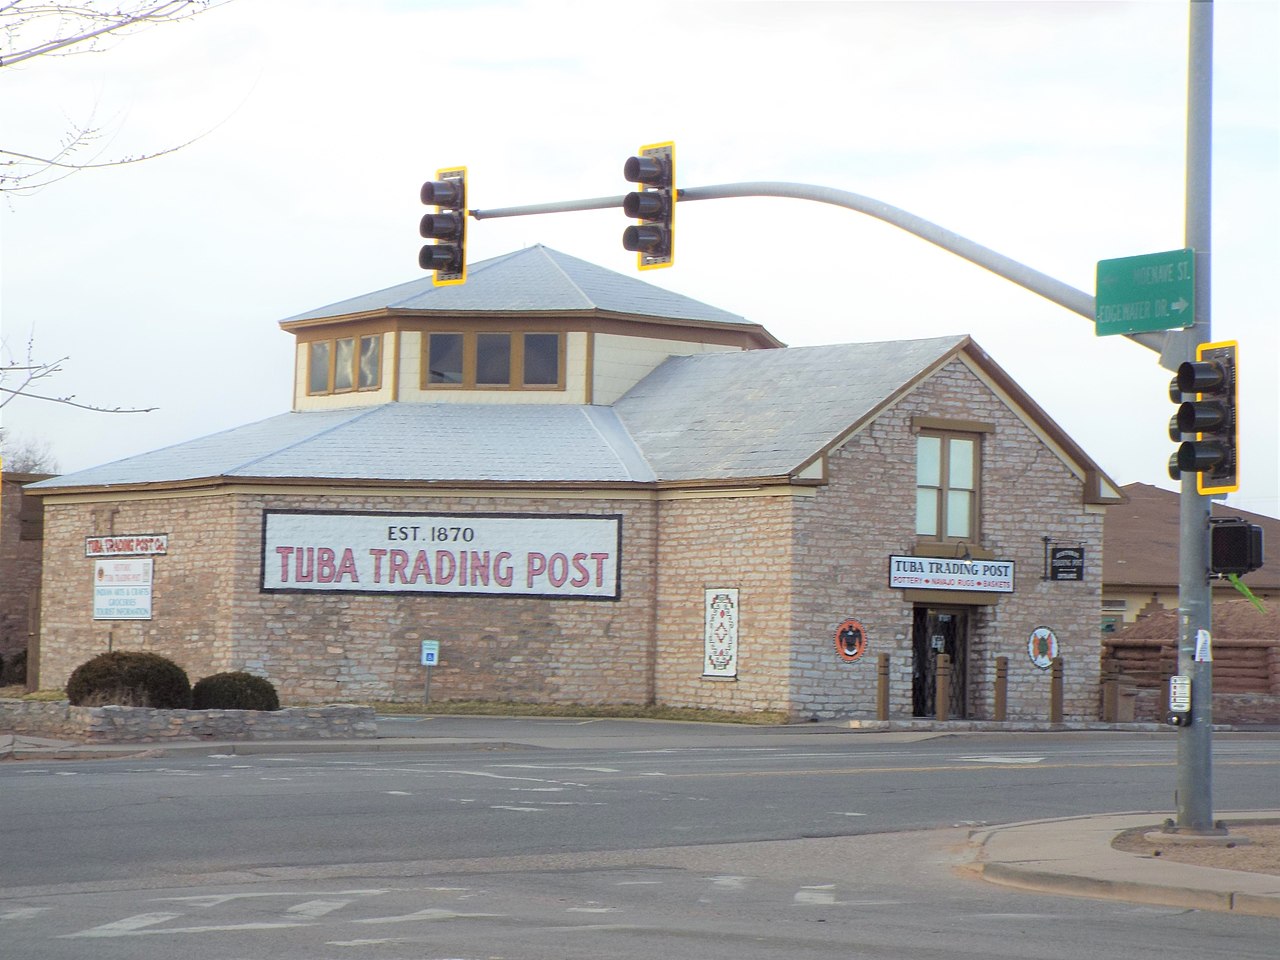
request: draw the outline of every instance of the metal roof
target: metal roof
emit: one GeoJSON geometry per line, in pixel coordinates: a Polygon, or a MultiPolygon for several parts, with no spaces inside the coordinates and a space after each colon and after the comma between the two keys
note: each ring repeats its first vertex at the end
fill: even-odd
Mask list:
{"type": "Polygon", "coordinates": [[[651,318],[756,326],[743,317],[543,246],[537,245],[470,265],[465,285],[434,286],[429,275],[402,284],[324,306],[285,319],[282,325],[300,321],[331,319],[374,312],[423,311],[454,315],[462,313],[603,312],[651,318]]]}
{"type": "Polygon", "coordinates": [[[969,340],[965,336],[919,340],[761,350],[670,358],[621,398],[613,407],[661,479],[670,481],[785,476],[796,470],[969,340]]]}
{"type": "Polygon", "coordinates": [[[651,482],[656,478],[609,408],[565,405],[422,404],[392,403],[369,407],[288,413],[163,449],[33,484],[32,490],[170,483],[212,478],[480,482],[651,482]]]}
{"type": "Polygon", "coordinates": [[[336,410],[289,413],[164,449],[44,481],[32,490],[172,483],[217,478],[457,482],[650,483],[655,481],[720,480],[789,476],[969,340],[962,336],[928,340],[718,353],[668,359],[612,407],[547,404],[468,404],[396,403],[336,410]]]}

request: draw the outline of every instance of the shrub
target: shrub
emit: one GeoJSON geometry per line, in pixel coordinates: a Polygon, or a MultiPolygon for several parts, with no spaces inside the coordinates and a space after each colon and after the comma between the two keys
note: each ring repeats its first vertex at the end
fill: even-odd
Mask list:
{"type": "Polygon", "coordinates": [[[187,674],[176,663],[158,654],[136,651],[115,651],[102,654],[77,667],[67,682],[67,695],[72,705],[83,706],[119,705],[174,709],[190,708],[192,700],[191,686],[187,674]]]}
{"type": "Polygon", "coordinates": [[[193,689],[193,704],[196,709],[220,709],[274,711],[280,708],[277,692],[269,680],[244,672],[224,672],[198,680],[193,689]]]}
{"type": "Polygon", "coordinates": [[[26,678],[27,651],[23,649],[12,655],[0,668],[0,685],[9,684],[25,684],[26,678]]]}

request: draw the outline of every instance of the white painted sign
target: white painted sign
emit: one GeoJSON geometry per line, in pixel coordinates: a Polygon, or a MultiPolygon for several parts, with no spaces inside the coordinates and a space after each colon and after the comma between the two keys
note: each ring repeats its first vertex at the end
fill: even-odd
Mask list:
{"type": "Polygon", "coordinates": [[[152,599],[153,559],[105,559],[95,561],[94,578],[94,607],[93,616],[95,620],[149,620],[152,616],[152,599]]]}
{"type": "Polygon", "coordinates": [[[167,534],[125,534],[127,535],[91,536],[85,538],[85,557],[138,556],[163,555],[167,553],[167,534]]]}
{"type": "Polygon", "coordinates": [[[889,561],[889,587],[902,588],[1009,593],[1013,593],[1014,562],[1005,560],[966,560],[908,556],[890,556],[889,561]]]}
{"type": "Polygon", "coordinates": [[[712,677],[737,677],[738,612],[738,588],[717,588],[704,590],[705,652],[702,675],[712,677]]]}
{"type": "Polygon", "coordinates": [[[1172,712],[1181,713],[1189,712],[1191,707],[1191,680],[1189,676],[1183,675],[1170,676],[1169,689],[1169,708],[1172,712]]]}
{"type": "Polygon", "coordinates": [[[509,514],[362,514],[267,510],[263,516],[262,591],[528,596],[562,599],[618,599],[620,595],[621,516],[509,514]]]}
{"type": "Polygon", "coordinates": [[[438,664],[439,658],[440,642],[437,640],[423,640],[421,643],[421,665],[426,666],[434,666],[438,664]]]}

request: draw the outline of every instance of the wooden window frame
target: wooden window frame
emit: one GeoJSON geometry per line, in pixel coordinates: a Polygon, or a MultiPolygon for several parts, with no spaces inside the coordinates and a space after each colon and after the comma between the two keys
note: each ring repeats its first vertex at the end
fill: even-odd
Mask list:
{"type": "Polygon", "coordinates": [[[567,338],[565,331],[516,329],[498,330],[455,329],[425,330],[422,337],[421,389],[425,391],[447,390],[518,391],[565,391],[566,345],[567,338]],[[530,384],[524,382],[525,339],[526,335],[548,335],[556,337],[556,382],[552,384],[530,384]],[[487,334],[509,336],[508,383],[477,383],[478,349],[479,336],[487,334]],[[462,337],[462,377],[460,382],[432,382],[430,372],[430,349],[431,337],[437,335],[454,335],[462,337]]]}
{"type": "Polygon", "coordinates": [[[915,431],[916,457],[917,466],[919,461],[920,440],[927,437],[939,439],[939,485],[935,487],[920,484],[918,476],[915,485],[917,493],[916,522],[919,527],[918,498],[920,489],[932,489],[936,491],[936,528],[933,535],[916,532],[920,544],[942,547],[966,544],[971,547],[971,555],[978,556],[982,532],[982,504],[983,431],[944,428],[940,426],[931,426],[915,431]],[[966,440],[974,445],[972,489],[956,488],[956,492],[967,492],[970,497],[970,516],[969,529],[964,535],[955,536],[947,534],[947,498],[951,491],[950,440],[966,440]]]}
{"type": "Polygon", "coordinates": [[[325,396],[381,390],[385,352],[384,333],[371,333],[358,333],[306,341],[306,364],[305,379],[308,396],[325,396]],[[336,378],[338,345],[340,341],[352,341],[351,387],[335,388],[336,378]],[[360,385],[362,347],[365,340],[375,340],[377,344],[378,362],[376,368],[376,381],[370,385],[360,385]],[[326,387],[322,390],[313,390],[312,364],[314,357],[313,352],[316,346],[325,343],[328,348],[328,361],[325,379],[326,387]]]}

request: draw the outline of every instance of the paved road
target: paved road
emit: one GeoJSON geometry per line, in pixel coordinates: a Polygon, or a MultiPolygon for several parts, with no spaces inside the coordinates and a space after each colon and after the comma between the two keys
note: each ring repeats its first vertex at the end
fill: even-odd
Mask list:
{"type": "MultiPolygon", "coordinates": [[[[397,737],[412,729],[444,745],[431,751],[1,764],[0,939],[24,958],[155,958],[504,957],[519,960],[558,957],[1080,957],[1274,957],[1276,921],[1026,895],[983,884],[959,872],[968,825],[1100,811],[1168,808],[1175,776],[1172,738],[1158,735],[848,735],[799,726],[782,731],[610,722],[453,719],[437,722],[387,721],[397,737]]],[[[1280,739],[1222,735],[1214,740],[1217,809],[1273,807],[1280,774],[1280,739]]]]}

